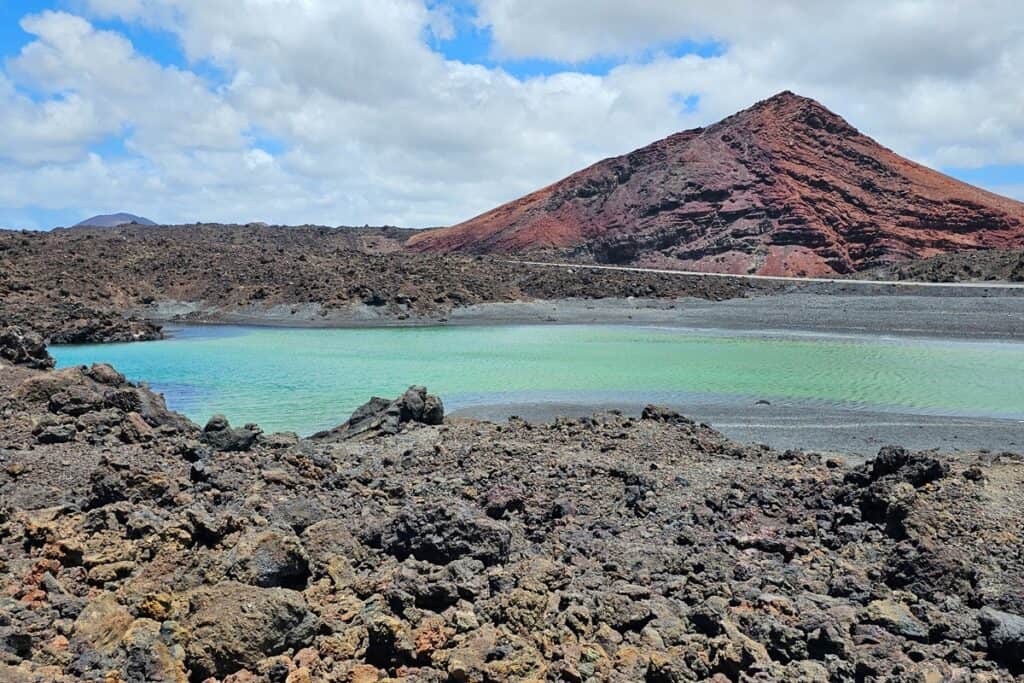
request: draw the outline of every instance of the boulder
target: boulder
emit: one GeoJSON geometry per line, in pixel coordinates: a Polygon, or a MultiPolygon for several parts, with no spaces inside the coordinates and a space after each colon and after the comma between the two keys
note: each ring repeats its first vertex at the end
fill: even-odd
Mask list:
{"type": "Polygon", "coordinates": [[[242,582],[261,587],[287,587],[301,590],[305,588],[310,574],[309,559],[298,538],[290,530],[266,529],[246,533],[228,555],[228,576],[242,582]]]}
{"type": "Polygon", "coordinates": [[[1024,668],[1024,617],[987,607],[979,611],[979,621],[986,638],[988,651],[996,658],[1017,670],[1024,668]]]}
{"type": "Polygon", "coordinates": [[[366,559],[367,550],[351,532],[352,523],[339,519],[325,519],[306,528],[302,535],[302,544],[310,559],[310,566],[314,578],[326,576],[342,561],[356,564],[366,559]]]}
{"type": "Polygon", "coordinates": [[[47,351],[44,341],[39,335],[20,327],[13,326],[0,329],[0,358],[16,365],[21,365],[38,369],[48,369],[55,367],[55,361],[47,351]]]}
{"type": "Polygon", "coordinates": [[[124,386],[127,382],[126,377],[108,364],[102,363],[95,363],[85,372],[89,377],[100,384],[116,387],[124,386]]]}
{"type": "Polygon", "coordinates": [[[39,443],[44,445],[66,443],[75,440],[77,433],[75,426],[70,424],[54,424],[45,422],[39,424],[34,431],[36,438],[39,443]]]}
{"type": "MultiPolygon", "coordinates": [[[[169,683],[186,683],[187,677],[181,650],[174,642],[173,629],[163,629],[161,624],[150,619],[134,619],[126,608],[121,606],[109,592],[90,602],[82,611],[74,623],[70,648],[77,657],[70,667],[72,671],[83,673],[100,670],[106,673],[106,680],[131,681],[163,681],[169,683]]],[[[90,675],[82,679],[94,680],[90,675]]]]}
{"type": "Polygon", "coordinates": [[[876,480],[888,476],[894,475],[915,487],[919,487],[942,478],[948,474],[950,465],[926,454],[912,454],[903,448],[890,446],[881,448],[876,458],[871,462],[871,477],[876,480]]]}
{"type": "Polygon", "coordinates": [[[927,641],[929,633],[927,626],[914,616],[908,607],[903,603],[890,600],[877,600],[870,603],[864,610],[863,621],[881,626],[891,633],[913,640],[927,641]]]}
{"type": "Polygon", "coordinates": [[[427,388],[420,386],[412,386],[401,396],[391,401],[375,396],[355,411],[346,422],[333,429],[315,434],[310,438],[321,440],[344,440],[356,438],[367,438],[379,435],[392,435],[397,433],[408,423],[435,425],[443,423],[444,417],[444,407],[440,398],[427,393],[427,388]]]}
{"type": "Polygon", "coordinates": [[[640,419],[660,422],[677,423],[693,425],[693,421],[681,415],[676,411],[664,406],[649,404],[643,408],[640,419]]]}
{"type": "Polygon", "coordinates": [[[189,611],[181,624],[192,634],[186,649],[186,663],[191,670],[193,680],[203,680],[211,676],[221,678],[241,669],[252,669],[264,658],[280,654],[289,649],[308,646],[318,631],[319,621],[309,608],[302,594],[292,590],[279,588],[262,588],[229,581],[193,590],[188,596],[189,611]]]}
{"type": "Polygon", "coordinates": [[[118,604],[113,594],[107,593],[87,604],[74,623],[74,633],[72,645],[81,650],[94,650],[103,654],[110,654],[114,652],[133,622],[133,618],[127,609],[118,604]]]}
{"type": "Polygon", "coordinates": [[[487,517],[476,515],[466,509],[435,505],[408,508],[395,517],[384,529],[381,536],[381,546],[384,551],[400,559],[412,556],[419,560],[442,565],[464,557],[475,558],[487,566],[503,563],[508,560],[511,540],[511,533],[504,525],[487,517]]]}
{"type": "MultiPolygon", "coordinates": [[[[99,412],[107,412],[104,416],[95,420],[86,419],[82,426],[88,428],[90,423],[109,428],[117,424],[109,419],[116,414],[121,418],[134,413],[151,427],[191,433],[197,429],[186,417],[167,408],[164,398],[144,385],[133,385],[109,365],[95,364],[90,369],[83,366],[66,368],[32,376],[15,388],[13,396],[31,403],[42,403],[50,413],[80,418],[99,412]]],[[[146,431],[137,424],[134,432],[146,431]]]]}
{"type": "Polygon", "coordinates": [[[90,386],[83,384],[76,384],[50,397],[49,408],[51,412],[56,413],[77,416],[103,409],[105,405],[104,396],[90,386]]]}
{"type": "Polygon", "coordinates": [[[227,418],[222,415],[214,415],[207,423],[200,438],[203,442],[219,451],[247,451],[255,444],[262,431],[255,425],[247,425],[241,428],[232,428],[227,418]]]}

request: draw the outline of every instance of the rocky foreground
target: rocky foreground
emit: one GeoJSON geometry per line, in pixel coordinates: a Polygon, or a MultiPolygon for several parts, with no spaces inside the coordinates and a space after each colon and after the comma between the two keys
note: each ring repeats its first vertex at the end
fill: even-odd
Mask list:
{"type": "Polygon", "coordinates": [[[670,411],[649,407],[639,419],[611,413],[547,424],[444,419],[441,401],[416,387],[395,401],[374,400],[339,427],[306,440],[213,419],[202,429],[167,409],[161,398],[103,365],[53,371],[37,337],[10,331],[0,368],[0,681],[220,681],[273,683],[315,681],[1024,681],[1024,563],[1022,540],[1024,462],[1018,455],[982,453],[950,459],[889,447],[855,470],[813,454],[744,446],[670,411]]]}

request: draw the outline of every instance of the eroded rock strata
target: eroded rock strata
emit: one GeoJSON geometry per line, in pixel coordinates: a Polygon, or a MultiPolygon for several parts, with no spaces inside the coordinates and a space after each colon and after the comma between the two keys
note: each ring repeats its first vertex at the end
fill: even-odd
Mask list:
{"type": "Polygon", "coordinates": [[[605,160],[538,191],[455,226],[416,235],[409,240],[411,249],[439,253],[520,253],[540,249],[559,249],[573,257],[607,262],[689,270],[795,276],[845,274],[875,266],[967,249],[1024,247],[1024,204],[971,186],[903,158],[862,133],[819,103],[786,91],[708,127],[681,132],[625,155],[605,160]]]}
{"type": "Polygon", "coordinates": [[[34,681],[447,681],[1011,681],[1024,676],[1024,592],[1022,542],[1024,463],[1018,455],[984,453],[947,457],[888,448],[856,469],[816,455],[740,445],[669,410],[649,407],[639,419],[612,413],[545,424],[437,420],[424,391],[369,406],[347,424],[375,427],[317,442],[212,420],[204,430],[166,409],[161,398],[103,365],[54,371],[0,362],[0,681],[34,681]]]}

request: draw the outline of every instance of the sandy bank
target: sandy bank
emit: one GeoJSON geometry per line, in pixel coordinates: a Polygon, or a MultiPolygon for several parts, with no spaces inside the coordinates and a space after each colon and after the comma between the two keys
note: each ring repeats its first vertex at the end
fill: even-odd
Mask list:
{"type": "Polygon", "coordinates": [[[263,306],[254,305],[227,310],[190,302],[163,302],[139,311],[147,318],[159,323],[230,324],[328,328],[451,325],[550,324],[639,324],[739,330],[811,332],[977,339],[1024,340],[1024,297],[1010,296],[858,295],[794,292],[715,302],[699,299],[566,299],[478,304],[455,309],[446,316],[423,316],[359,304],[340,308],[325,308],[318,304],[263,306]]]}

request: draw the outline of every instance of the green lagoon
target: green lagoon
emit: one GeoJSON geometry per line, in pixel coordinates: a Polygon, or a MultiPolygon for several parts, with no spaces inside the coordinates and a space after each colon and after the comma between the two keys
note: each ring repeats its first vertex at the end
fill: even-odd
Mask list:
{"type": "Polygon", "coordinates": [[[583,404],[660,402],[681,405],[691,401],[751,404],[759,399],[933,415],[1024,418],[1024,343],[734,332],[629,326],[575,325],[527,325],[519,326],[353,329],[295,329],[218,326],[171,328],[171,339],[146,343],[52,347],[60,366],[108,362],[136,381],[145,381],[166,395],[169,405],[201,424],[213,413],[225,413],[234,423],[257,422],[267,431],[290,430],[304,435],[339,423],[372,395],[394,397],[411,384],[423,384],[443,398],[449,410],[483,405],[552,402],[583,404]]]}

